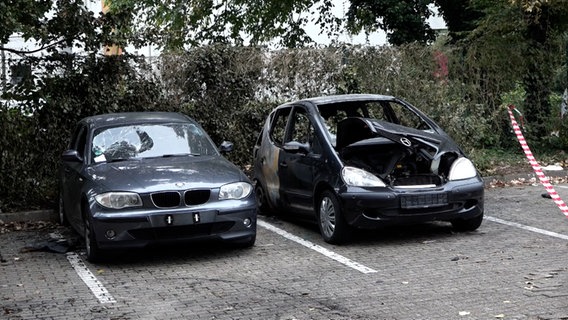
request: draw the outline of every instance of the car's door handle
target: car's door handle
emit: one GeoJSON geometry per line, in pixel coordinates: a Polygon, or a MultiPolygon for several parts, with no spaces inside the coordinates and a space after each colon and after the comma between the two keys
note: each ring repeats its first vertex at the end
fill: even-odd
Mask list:
{"type": "Polygon", "coordinates": [[[286,168],[288,166],[286,162],[280,162],[280,166],[286,168]]]}

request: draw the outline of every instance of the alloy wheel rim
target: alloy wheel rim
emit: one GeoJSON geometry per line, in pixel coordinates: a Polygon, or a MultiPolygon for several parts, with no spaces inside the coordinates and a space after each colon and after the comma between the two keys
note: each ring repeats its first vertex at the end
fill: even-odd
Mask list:
{"type": "Polygon", "coordinates": [[[324,197],[321,202],[320,209],[320,222],[322,231],[326,237],[330,238],[334,234],[335,228],[335,209],[333,203],[329,197],[324,197]]]}

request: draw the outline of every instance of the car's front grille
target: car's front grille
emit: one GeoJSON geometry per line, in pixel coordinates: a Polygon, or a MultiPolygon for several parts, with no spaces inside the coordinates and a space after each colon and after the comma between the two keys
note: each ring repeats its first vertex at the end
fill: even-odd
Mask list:
{"type": "Polygon", "coordinates": [[[210,195],[211,191],[208,189],[203,189],[199,190],[190,190],[183,192],[183,204],[182,199],[181,192],[175,191],[171,191],[159,192],[151,194],[151,199],[153,204],[158,208],[172,208],[181,206],[182,204],[187,206],[204,204],[204,203],[208,202],[210,195]]]}
{"type": "Polygon", "coordinates": [[[229,221],[209,224],[197,224],[182,226],[176,226],[130,230],[129,234],[135,238],[141,240],[165,240],[188,239],[217,234],[225,232],[229,230],[234,226],[234,222],[229,221]]]}
{"type": "Polygon", "coordinates": [[[161,208],[169,208],[176,207],[180,206],[181,199],[179,192],[173,191],[168,191],[170,192],[165,192],[155,193],[151,194],[151,197],[152,201],[156,207],[161,208]]]}
{"type": "Polygon", "coordinates": [[[186,206],[187,205],[197,205],[205,203],[209,200],[210,194],[210,190],[190,190],[186,191],[184,197],[186,206]]]}
{"type": "Polygon", "coordinates": [[[406,177],[397,177],[392,183],[394,187],[414,186],[429,185],[438,186],[442,184],[441,178],[437,175],[413,175],[406,177]]]}

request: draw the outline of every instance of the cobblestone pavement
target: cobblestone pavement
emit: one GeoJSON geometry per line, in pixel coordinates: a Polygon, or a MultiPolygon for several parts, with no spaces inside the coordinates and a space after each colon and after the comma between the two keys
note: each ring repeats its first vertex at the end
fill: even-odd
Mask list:
{"type": "MultiPolygon", "coordinates": [[[[453,233],[448,223],[437,223],[360,233],[350,245],[332,246],[323,242],[314,226],[275,218],[260,217],[265,222],[377,272],[364,273],[265,228],[259,227],[256,246],[245,250],[204,244],[121,253],[105,263],[94,265],[84,261],[83,248],[78,247],[68,255],[41,249],[50,233],[72,235],[66,228],[32,231],[17,231],[0,234],[0,251],[5,261],[0,264],[0,319],[318,319],[568,319],[568,220],[551,200],[542,197],[543,188],[536,185],[490,189],[486,191],[486,220],[477,232],[453,233]],[[80,266],[90,273],[91,280],[84,281],[70,261],[78,256],[80,266]],[[95,293],[97,288],[105,290],[111,302],[102,303],[95,293]],[[96,286],[93,292],[86,283],[96,286]],[[500,220],[517,224],[502,224],[500,220]]],[[[557,190],[564,199],[568,198],[568,190],[560,185],[557,190]]]]}

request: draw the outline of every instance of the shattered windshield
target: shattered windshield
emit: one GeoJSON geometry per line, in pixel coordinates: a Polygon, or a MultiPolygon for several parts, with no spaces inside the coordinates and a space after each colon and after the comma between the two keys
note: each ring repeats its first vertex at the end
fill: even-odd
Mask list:
{"type": "Polygon", "coordinates": [[[383,100],[379,101],[354,101],[331,104],[327,104],[318,106],[318,110],[322,119],[328,135],[334,147],[336,144],[338,127],[339,123],[346,119],[356,117],[369,118],[392,123],[408,127],[426,131],[433,132],[431,126],[426,123],[422,117],[404,105],[394,101],[383,100]]]}
{"type": "Polygon", "coordinates": [[[166,123],[164,124],[143,124],[106,128],[102,128],[95,130],[91,147],[92,163],[107,162],[126,160],[135,158],[137,159],[159,157],[212,155],[217,154],[216,148],[210,141],[202,130],[194,124],[188,123],[166,123]]]}

